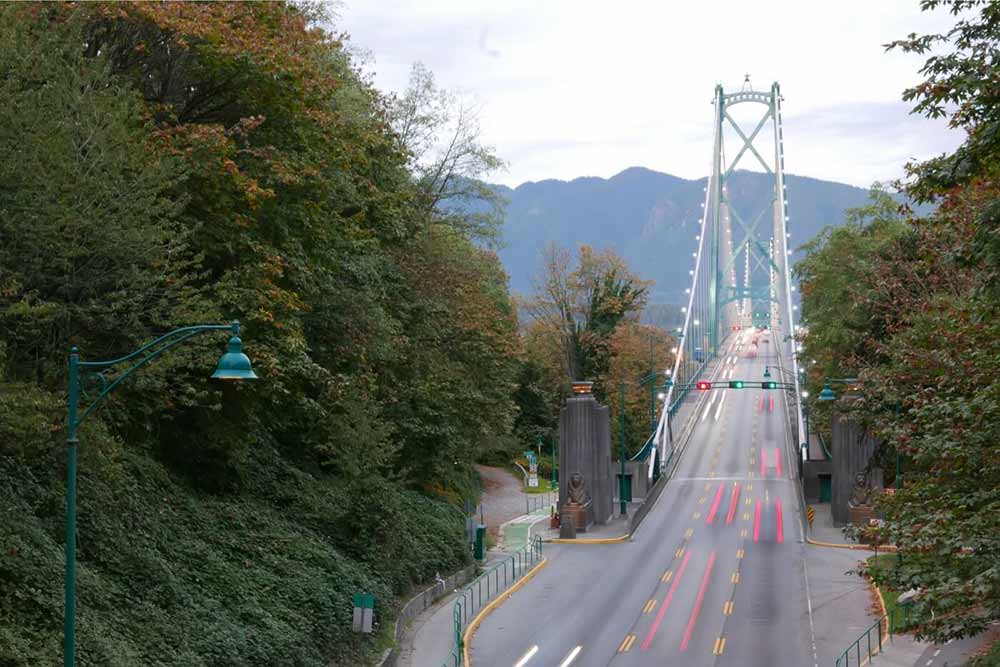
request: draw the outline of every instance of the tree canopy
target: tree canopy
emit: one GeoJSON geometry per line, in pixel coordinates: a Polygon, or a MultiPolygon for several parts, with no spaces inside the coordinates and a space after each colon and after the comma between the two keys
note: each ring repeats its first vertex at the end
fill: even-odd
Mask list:
{"type": "Polygon", "coordinates": [[[995,434],[1000,424],[1000,319],[998,295],[1000,184],[997,180],[997,82],[1000,78],[1000,8],[993,2],[924,0],[923,9],[945,8],[962,16],[951,31],[937,35],[911,35],[888,46],[922,54],[936,48],[920,72],[928,78],[904,93],[904,99],[918,101],[914,111],[932,117],[947,116],[952,126],[966,129],[969,137],[954,153],[910,166],[904,193],[915,199],[935,202],[938,208],[923,218],[906,209],[895,210],[882,190],[875,190],[871,207],[856,211],[846,227],[828,232],[807,247],[808,257],[797,267],[802,283],[805,355],[818,362],[810,367],[810,385],[815,397],[825,376],[858,376],[861,397],[847,407],[882,443],[875,462],[888,468],[898,453],[903,468],[894,493],[883,495],[878,504],[886,519],[880,540],[897,544],[903,557],[899,568],[879,570],[877,576],[899,590],[916,589],[917,633],[940,641],[977,633],[1000,618],[1000,444],[995,434]]]}

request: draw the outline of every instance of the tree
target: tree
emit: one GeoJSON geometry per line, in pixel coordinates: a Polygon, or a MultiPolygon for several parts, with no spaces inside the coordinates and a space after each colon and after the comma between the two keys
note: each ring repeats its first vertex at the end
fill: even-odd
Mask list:
{"type": "Polygon", "coordinates": [[[496,241],[503,220],[505,199],[482,179],[506,166],[491,147],[482,143],[478,109],[465,96],[439,88],[432,73],[422,62],[413,63],[408,87],[400,97],[394,98],[389,108],[390,122],[410,157],[410,164],[418,183],[422,203],[427,213],[435,215],[451,226],[477,238],[491,242],[496,241]]]}
{"type": "MultiPolygon", "coordinates": [[[[1000,47],[1000,8],[994,2],[925,0],[924,10],[947,6],[953,13],[968,12],[947,34],[912,36],[888,46],[922,54],[938,48],[921,70],[928,78],[904,94],[905,99],[918,101],[915,111],[936,117],[950,113],[952,126],[966,128],[969,139],[952,154],[908,167],[912,178],[905,190],[914,199],[937,202],[938,208],[925,218],[886,219],[885,210],[868,226],[829,233],[811,246],[801,268],[806,354],[822,360],[828,369],[851,369],[860,379],[861,397],[850,410],[883,443],[883,450],[902,455],[903,486],[877,501],[886,521],[878,540],[898,545],[902,565],[873,572],[877,579],[901,590],[914,589],[918,634],[939,641],[975,634],[1000,618],[1000,468],[996,466],[1000,445],[994,434],[1000,425],[1000,307],[998,303],[998,202],[996,84],[1000,65],[995,56],[1000,47]]],[[[816,389],[820,377],[809,377],[816,389]]]]}
{"type": "Polygon", "coordinates": [[[641,280],[629,271],[623,260],[611,250],[596,252],[587,246],[581,246],[575,267],[570,252],[551,244],[544,252],[542,271],[534,280],[536,296],[528,305],[529,311],[557,348],[566,381],[592,378],[598,395],[602,400],[608,388],[603,382],[609,368],[611,338],[617,326],[627,317],[636,318],[644,307],[650,283],[641,280]]]}

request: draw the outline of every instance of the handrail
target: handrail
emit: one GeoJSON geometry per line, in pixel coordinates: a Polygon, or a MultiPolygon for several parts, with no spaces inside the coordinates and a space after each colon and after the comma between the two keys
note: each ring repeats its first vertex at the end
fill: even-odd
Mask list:
{"type": "Polygon", "coordinates": [[[910,606],[895,607],[887,614],[880,617],[840,654],[835,663],[836,667],[860,667],[873,659],[877,655],[883,651],[883,641],[885,637],[891,641],[892,633],[908,627],[910,620],[910,606]],[[872,630],[876,630],[876,637],[873,646],[872,630]],[[900,612],[904,618],[902,624],[898,624],[900,612]],[[862,643],[866,645],[862,655],[862,643]],[[882,628],[883,622],[885,625],[884,636],[882,628]]]}
{"type": "Polygon", "coordinates": [[[463,667],[463,632],[478,611],[496,595],[518,580],[542,559],[542,537],[535,535],[527,546],[510,554],[487,569],[463,588],[453,605],[453,625],[454,633],[451,653],[440,667],[463,667]],[[484,583],[486,596],[483,596],[484,583]],[[501,588],[501,575],[503,584],[501,588]]]}

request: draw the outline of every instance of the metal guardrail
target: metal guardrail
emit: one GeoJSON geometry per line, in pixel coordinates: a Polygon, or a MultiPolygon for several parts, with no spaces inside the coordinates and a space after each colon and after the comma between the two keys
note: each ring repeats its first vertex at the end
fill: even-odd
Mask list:
{"type": "Polygon", "coordinates": [[[508,588],[536,565],[542,558],[542,544],[540,536],[535,536],[529,544],[519,551],[508,554],[503,560],[496,562],[476,578],[466,585],[453,605],[453,615],[454,631],[452,651],[447,658],[440,667],[463,667],[463,634],[470,621],[495,596],[508,588]]]}
{"type": "Polygon", "coordinates": [[[558,502],[559,495],[558,491],[551,491],[547,492],[531,494],[525,493],[526,510],[525,514],[529,514],[540,509],[549,507],[558,502]]]}
{"type": "Polygon", "coordinates": [[[910,626],[910,610],[908,606],[894,608],[891,613],[880,618],[855,640],[836,660],[836,667],[858,667],[871,662],[873,658],[883,651],[883,638],[887,637],[891,641],[892,634],[910,626]],[[875,638],[871,637],[874,630],[875,638]],[[885,629],[883,636],[883,626],[885,629]]]}

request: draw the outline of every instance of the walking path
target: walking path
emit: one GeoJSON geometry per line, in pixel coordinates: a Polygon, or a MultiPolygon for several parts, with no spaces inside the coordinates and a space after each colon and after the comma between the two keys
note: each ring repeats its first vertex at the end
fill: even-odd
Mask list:
{"type": "MultiPolygon", "coordinates": [[[[550,512],[546,506],[526,515],[525,510],[540,503],[542,495],[525,494],[521,491],[523,480],[505,469],[491,466],[475,465],[483,484],[482,515],[488,533],[499,547],[488,553],[484,569],[489,567],[492,562],[504,558],[504,551],[515,551],[527,544],[533,522],[547,521],[550,512]]],[[[454,636],[453,606],[456,596],[454,590],[418,616],[407,630],[401,643],[397,667],[452,667],[447,662],[454,636]]]]}

